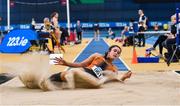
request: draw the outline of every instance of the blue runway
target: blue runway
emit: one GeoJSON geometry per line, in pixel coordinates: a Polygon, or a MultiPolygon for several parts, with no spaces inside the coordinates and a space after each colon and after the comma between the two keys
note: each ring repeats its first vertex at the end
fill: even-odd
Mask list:
{"type": "MultiPolygon", "coordinates": [[[[102,39],[98,40],[100,41],[96,41],[92,40],[82,52],[77,58],[75,61],[76,62],[80,62],[84,60],[90,56],[91,54],[96,53],[97,53],[97,52],[101,54],[105,54],[105,53],[108,49],[109,47],[107,43],[102,39]]],[[[128,69],[123,63],[120,59],[116,59],[113,63],[114,64],[117,66],[120,71],[127,71],[128,69]]]]}
{"type": "Polygon", "coordinates": [[[158,38],[158,36],[153,36],[151,37],[147,39],[146,38],[146,43],[152,45],[155,43],[158,38]]]}

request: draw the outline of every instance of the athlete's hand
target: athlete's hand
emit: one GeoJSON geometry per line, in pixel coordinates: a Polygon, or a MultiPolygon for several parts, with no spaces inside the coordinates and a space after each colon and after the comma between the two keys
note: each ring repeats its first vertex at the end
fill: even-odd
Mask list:
{"type": "Polygon", "coordinates": [[[62,58],[61,57],[59,58],[56,57],[54,60],[55,60],[55,65],[66,65],[67,62],[62,58]]]}

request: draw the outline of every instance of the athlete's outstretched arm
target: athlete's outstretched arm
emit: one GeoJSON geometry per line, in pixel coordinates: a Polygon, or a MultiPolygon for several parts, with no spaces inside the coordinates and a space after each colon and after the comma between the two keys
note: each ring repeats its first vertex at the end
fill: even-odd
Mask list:
{"type": "Polygon", "coordinates": [[[89,57],[83,61],[79,63],[73,62],[75,63],[69,62],[68,62],[62,58],[61,57],[59,58],[55,58],[55,61],[56,65],[62,65],[72,67],[85,67],[89,65],[93,60],[96,56],[100,56],[100,54],[96,53],[94,54],[93,54],[89,57]]]}

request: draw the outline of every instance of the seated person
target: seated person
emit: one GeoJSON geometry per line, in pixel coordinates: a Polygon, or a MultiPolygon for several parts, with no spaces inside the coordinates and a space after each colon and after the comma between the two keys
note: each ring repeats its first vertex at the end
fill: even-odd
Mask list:
{"type": "MultiPolygon", "coordinates": [[[[54,49],[54,41],[51,35],[51,31],[52,33],[54,29],[49,20],[49,18],[45,17],[43,21],[43,25],[41,27],[39,33],[39,37],[42,38],[47,38],[45,39],[40,39],[40,43],[39,41],[40,45],[40,50],[41,48],[42,43],[43,45],[43,49],[44,51],[47,45],[46,43],[49,42],[46,40],[51,39],[52,45],[54,49]]],[[[52,47],[50,51],[54,51],[52,49],[52,47]]],[[[50,50],[50,47],[49,48],[50,50]]]]}
{"type": "Polygon", "coordinates": [[[163,47],[162,43],[167,39],[169,34],[163,34],[165,35],[160,35],[154,44],[153,47],[150,48],[150,50],[155,50],[156,46],[159,45],[159,55],[157,56],[162,57],[163,57],[163,53],[162,55],[163,51],[163,47]]]}
{"type": "MultiPolygon", "coordinates": [[[[167,33],[163,35],[160,35],[154,44],[153,47],[149,48],[151,50],[155,50],[156,46],[159,45],[159,55],[157,56],[162,57],[163,57],[163,45],[162,44],[166,39],[171,37],[174,36],[172,33],[167,33]]],[[[173,29],[175,28],[170,28],[173,29]]],[[[164,29],[164,31],[165,31],[165,30],[164,29]]],[[[172,30],[172,32],[173,32],[173,31],[172,30]]]]}
{"type": "Polygon", "coordinates": [[[108,30],[108,36],[105,37],[107,38],[111,37],[109,38],[114,39],[116,35],[115,34],[112,30],[110,27],[108,30]]]}
{"type": "MultiPolygon", "coordinates": [[[[165,47],[167,49],[167,53],[165,53],[165,57],[168,62],[170,59],[171,58],[176,46],[175,44],[176,44],[177,31],[176,24],[176,16],[174,15],[172,16],[171,17],[171,21],[173,25],[171,27],[171,36],[168,36],[166,40],[162,43],[163,47],[165,47]]],[[[175,52],[176,57],[175,55],[172,61],[174,62],[178,61],[178,60],[180,57],[179,53],[180,55],[180,50],[177,50],[176,54],[175,52]]],[[[179,15],[180,17],[180,14],[179,15]]]]}
{"type": "Polygon", "coordinates": [[[41,32],[45,32],[49,33],[53,31],[54,30],[52,25],[51,24],[49,20],[49,18],[45,17],[43,21],[43,26],[41,26],[40,30],[41,32]]]}
{"type": "MultiPolygon", "coordinates": [[[[175,15],[171,16],[171,23],[174,25],[171,25],[171,33],[163,34],[165,35],[160,35],[154,44],[153,47],[149,48],[152,50],[155,50],[156,46],[159,45],[159,55],[157,56],[162,57],[163,57],[163,43],[165,47],[165,45],[166,45],[164,41],[166,41],[166,40],[174,38],[176,34],[176,30],[175,23],[176,23],[175,19],[175,15]]],[[[164,32],[165,31],[169,30],[168,29],[168,25],[163,25],[164,32]]],[[[168,50],[171,51],[173,50],[168,50]]],[[[171,40],[170,41],[171,43],[171,40]]],[[[167,46],[166,47],[167,49],[167,46]]]]}
{"type": "Polygon", "coordinates": [[[121,37],[123,40],[123,46],[128,46],[133,45],[133,36],[130,36],[129,31],[129,27],[127,26],[125,26],[121,33],[121,37]]]}

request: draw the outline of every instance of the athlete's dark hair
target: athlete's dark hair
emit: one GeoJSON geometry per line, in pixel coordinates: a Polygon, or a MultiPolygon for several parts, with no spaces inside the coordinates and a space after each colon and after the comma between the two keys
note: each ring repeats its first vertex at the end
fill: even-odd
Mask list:
{"type": "Polygon", "coordinates": [[[109,52],[113,49],[111,48],[118,47],[120,50],[121,53],[122,49],[117,45],[113,45],[111,46],[110,46],[107,52],[105,52],[104,58],[107,59],[108,52],[109,52]]]}

